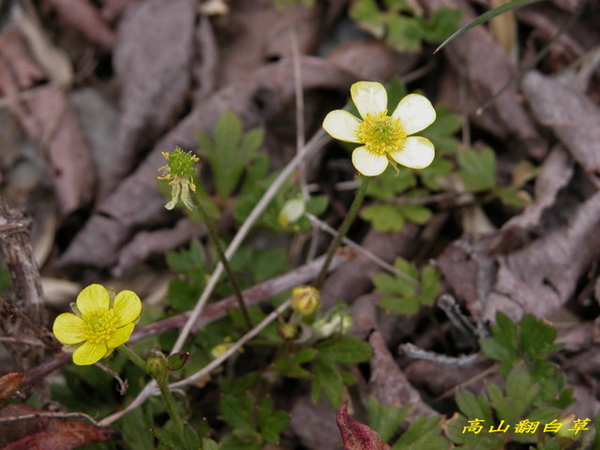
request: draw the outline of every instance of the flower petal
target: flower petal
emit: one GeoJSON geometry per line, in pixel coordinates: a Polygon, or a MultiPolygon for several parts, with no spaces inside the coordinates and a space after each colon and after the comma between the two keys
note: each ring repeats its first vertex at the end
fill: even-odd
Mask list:
{"type": "Polygon", "coordinates": [[[373,176],[380,175],[386,168],[388,164],[387,156],[383,155],[379,155],[369,151],[363,146],[355,149],[352,154],[352,160],[353,164],[358,171],[364,175],[369,176],[373,176]]]}
{"type": "Polygon", "coordinates": [[[390,157],[400,164],[407,167],[415,169],[421,169],[430,165],[433,160],[435,155],[435,151],[433,143],[426,138],[415,136],[411,136],[406,138],[402,149],[388,153],[390,157]]]}
{"type": "Polygon", "coordinates": [[[64,344],[70,345],[71,344],[77,344],[85,340],[84,329],[84,321],[79,317],[71,313],[61,313],[55,320],[53,326],[53,332],[57,339],[64,344]]]}
{"type": "Polygon", "coordinates": [[[73,354],[73,362],[77,365],[90,365],[95,363],[99,361],[107,352],[107,347],[105,343],[98,344],[87,341],[77,348],[73,354]]]}
{"type": "Polygon", "coordinates": [[[129,323],[121,328],[117,329],[110,338],[107,343],[108,348],[114,348],[118,347],[128,341],[134,329],[134,323],[129,323]]]}
{"type": "Polygon", "coordinates": [[[400,119],[403,128],[407,135],[410,135],[426,128],[434,122],[436,118],[436,112],[430,101],[424,96],[417,94],[409,94],[402,99],[392,114],[392,118],[400,119]]]}
{"type": "Polygon", "coordinates": [[[326,132],[336,139],[348,142],[360,143],[357,137],[358,128],[361,123],[359,119],[347,111],[343,110],[334,110],[327,114],[322,125],[326,132]]]}
{"type": "Polygon", "coordinates": [[[368,82],[363,81],[352,84],[350,91],[352,99],[362,118],[365,118],[367,114],[375,115],[380,113],[387,109],[387,93],[383,85],[377,82],[368,82]]]}
{"type": "Polygon", "coordinates": [[[121,327],[134,321],[139,317],[142,307],[140,298],[133,291],[125,290],[117,294],[114,300],[113,309],[117,322],[116,326],[120,328],[121,327]]]}
{"type": "Polygon", "coordinates": [[[110,303],[110,298],[106,289],[102,286],[98,284],[92,284],[82,290],[78,296],[76,302],[77,307],[82,315],[93,313],[99,310],[108,310],[110,303]]]}
{"type": "Polygon", "coordinates": [[[171,201],[166,204],[165,207],[168,211],[174,209],[177,204],[178,203],[181,189],[180,183],[176,183],[172,185],[171,196],[171,201]]]}

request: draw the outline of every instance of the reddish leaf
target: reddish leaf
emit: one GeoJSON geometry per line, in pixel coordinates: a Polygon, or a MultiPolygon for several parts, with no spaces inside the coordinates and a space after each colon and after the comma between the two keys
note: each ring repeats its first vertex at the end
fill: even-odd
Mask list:
{"type": "Polygon", "coordinates": [[[111,428],[99,427],[93,424],[40,415],[46,412],[22,405],[10,405],[0,410],[0,417],[6,417],[13,416],[16,420],[0,423],[0,446],[4,450],[42,450],[46,449],[63,450],[69,450],[80,446],[109,441],[118,438],[118,431],[111,428]],[[27,415],[21,419],[16,418],[27,415]]]}
{"type": "Polygon", "coordinates": [[[9,398],[19,389],[22,380],[24,375],[22,372],[14,372],[6,374],[0,378],[0,403],[9,398]]]}
{"type": "Polygon", "coordinates": [[[349,402],[344,402],[340,407],[338,411],[336,421],[342,435],[344,450],[389,450],[391,447],[383,441],[381,441],[377,433],[364,424],[359,423],[352,419],[348,413],[347,404],[349,402]]]}

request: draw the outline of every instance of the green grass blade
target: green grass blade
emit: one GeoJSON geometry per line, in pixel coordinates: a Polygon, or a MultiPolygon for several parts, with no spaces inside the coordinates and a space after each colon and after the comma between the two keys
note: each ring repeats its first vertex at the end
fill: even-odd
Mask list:
{"type": "Polygon", "coordinates": [[[511,2],[484,13],[472,21],[462,27],[455,32],[443,42],[437,48],[433,53],[435,54],[447,44],[463,33],[475,27],[504,13],[542,0],[515,0],[511,2]]]}

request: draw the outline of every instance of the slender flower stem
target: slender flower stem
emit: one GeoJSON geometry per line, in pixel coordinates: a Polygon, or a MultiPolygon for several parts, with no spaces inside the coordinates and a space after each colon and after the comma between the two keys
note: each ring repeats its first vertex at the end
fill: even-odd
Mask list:
{"type": "Polygon", "coordinates": [[[239,306],[248,330],[252,329],[252,323],[239,285],[219,240],[211,220],[196,195],[192,194],[191,197],[194,205],[200,214],[208,232],[210,238],[214,245],[220,260],[226,272],[229,281],[232,287],[239,306]]]}
{"type": "Polygon", "coordinates": [[[146,362],[125,344],[123,344],[118,347],[118,350],[126,356],[137,366],[146,373],[148,373],[146,362]]]}
{"type": "Polygon", "coordinates": [[[126,355],[132,362],[147,374],[152,376],[157,383],[162,396],[164,400],[171,419],[174,423],[177,431],[181,437],[184,433],[184,423],[176,407],[175,401],[169,388],[168,377],[166,376],[153,376],[148,369],[147,363],[132,350],[124,344],[118,347],[119,351],[126,355]]]}
{"type": "Polygon", "coordinates": [[[158,386],[167,408],[171,419],[173,421],[177,431],[180,436],[184,436],[184,423],[176,407],[175,401],[169,387],[168,379],[169,378],[165,377],[161,380],[157,379],[158,386]]]}
{"type": "Polygon", "coordinates": [[[360,176],[361,180],[360,181],[359,188],[347,214],[341,225],[335,238],[331,244],[326,255],[326,259],[316,280],[313,285],[318,289],[323,283],[328,271],[328,268],[337,249],[344,239],[360,208],[364,199],[369,182],[370,177],[360,176]]]}

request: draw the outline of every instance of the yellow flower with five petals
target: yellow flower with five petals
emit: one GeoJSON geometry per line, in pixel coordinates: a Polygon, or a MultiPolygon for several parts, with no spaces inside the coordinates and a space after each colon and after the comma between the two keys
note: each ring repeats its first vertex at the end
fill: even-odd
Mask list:
{"type": "Polygon", "coordinates": [[[363,145],[354,149],[352,156],[352,161],[356,169],[365,176],[375,176],[381,174],[390,163],[398,163],[409,168],[420,169],[430,166],[435,154],[434,145],[426,138],[412,135],[426,128],[435,121],[436,113],[430,101],[424,96],[417,94],[409,94],[401,100],[390,116],[387,110],[387,92],[381,83],[361,81],[351,85],[351,97],[362,119],[362,121],[346,110],[331,111],[324,119],[323,128],[333,137],[339,140],[363,145]]]}
{"type": "Polygon", "coordinates": [[[88,365],[96,363],[101,359],[109,356],[115,349],[129,340],[141,311],[141,302],[139,298],[134,292],[127,290],[120,292],[112,299],[107,290],[99,284],[92,284],[81,291],[77,298],[76,303],[71,305],[75,313],[62,313],[55,320],[53,327],[53,332],[57,339],[65,345],[64,350],[73,353],[73,362],[78,365],[88,365]]]}

